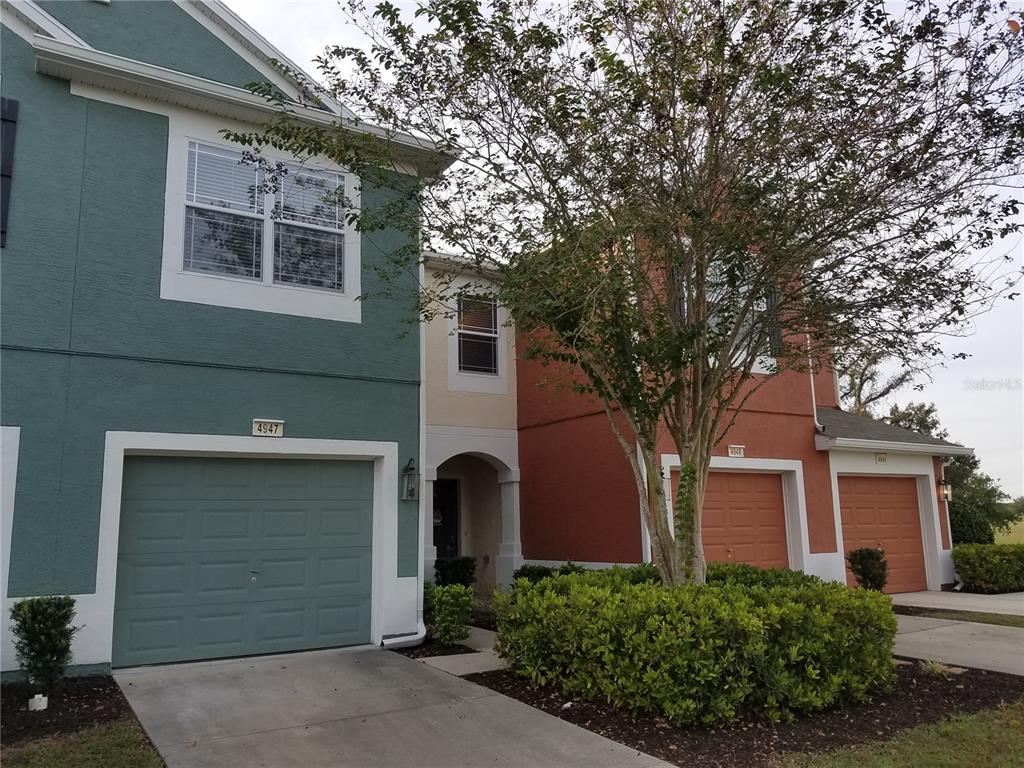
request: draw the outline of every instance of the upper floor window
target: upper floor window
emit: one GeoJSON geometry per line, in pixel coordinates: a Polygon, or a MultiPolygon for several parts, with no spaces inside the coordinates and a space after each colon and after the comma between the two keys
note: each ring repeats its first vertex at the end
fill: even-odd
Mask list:
{"type": "Polygon", "coordinates": [[[496,302],[488,297],[459,297],[458,308],[458,367],[460,372],[498,375],[498,361],[497,357],[499,333],[496,302]]]}
{"type": "Polygon", "coordinates": [[[344,292],[345,213],[343,205],[344,181],[341,173],[286,164],[273,192],[263,192],[265,185],[260,169],[243,163],[240,151],[189,141],[186,184],[183,265],[185,271],[211,273],[254,281],[344,292]]]}

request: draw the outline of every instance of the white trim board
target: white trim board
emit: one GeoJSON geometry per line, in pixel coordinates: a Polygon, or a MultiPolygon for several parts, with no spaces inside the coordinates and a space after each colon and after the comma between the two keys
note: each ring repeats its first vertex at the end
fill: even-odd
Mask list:
{"type": "Polygon", "coordinates": [[[29,43],[33,43],[35,35],[42,34],[60,42],[78,46],[87,49],[92,49],[84,40],[32,0],[3,0],[0,6],[5,17],[4,24],[29,43]],[[9,24],[12,15],[19,24],[9,24]]]}
{"type": "Polygon", "coordinates": [[[834,450],[888,453],[921,454],[932,456],[974,455],[974,449],[960,446],[941,446],[907,442],[872,440],[866,439],[837,437],[833,438],[820,434],[815,434],[815,445],[817,450],[834,450]]]}
{"type": "Polygon", "coordinates": [[[940,590],[942,584],[956,581],[950,551],[942,549],[933,459],[932,455],[912,454],[889,454],[886,464],[877,464],[873,455],[867,452],[831,450],[829,456],[833,500],[837,524],[836,538],[838,552],[844,552],[838,480],[839,475],[884,476],[914,477],[917,483],[919,514],[925,563],[926,582],[928,590],[940,590]]]}
{"type": "MultiPolygon", "coordinates": [[[[845,565],[839,552],[829,553],[811,553],[809,549],[809,537],[802,460],[751,458],[735,458],[715,456],[711,458],[710,471],[749,472],[779,474],[782,481],[789,567],[794,570],[801,570],[827,580],[845,581],[845,565]]],[[[669,525],[672,526],[672,507],[671,472],[679,468],[681,464],[677,454],[662,454],[662,473],[669,514],[669,525]]]]}
{"type": "Polygon", "coordinates": [[[426,456],[424,471],[428,475],[427,479],[433,479],[436,475],[437,468],[449,459],[462,454],[469,454],[485,460],[502,473],[508,473],[506,480],[519,480],[518,443],[518,434],[517,430],[470,427],[457,427],[434,425],[426,425],[424,429],[426,456]]]}
{"type": "MultiPolygon", "coordinates": [[[[105,441],[95,593],[76,596],[79,621],[83,626],[74,639],[73,664],[109,664],[112,657],[113,624],[119,528],[125,456],[206,456],[279,459],[369,460],[374,462],[371,623],[371,642],[378,646],[386,636],[412,634],[417,631],[418,577],[397,577],[397,528],[399,475],[397,442],[293,438],[265,438],[244,436],[107,431],[105,441]]],[[[14,669],[8,617],[10,605],[18,599],[4,598],[3,670],[14,669]]]]}
{"type": "Polygon", "coordinates": [[[11,544],[17,480],[20,439],[20,427],[2,426],[0,430],[0,517],[0,531],[2,551],[0,563],[0,594],[3,598],[3,606],[5,613],[1,623],[4,628],[4,641],[0,646],[0,668],[7,669],[9,665],[14,665],[13,646],[8,646],[6,639],[6,624],[9,610],[5,604],[8,590],[11,544]]]}

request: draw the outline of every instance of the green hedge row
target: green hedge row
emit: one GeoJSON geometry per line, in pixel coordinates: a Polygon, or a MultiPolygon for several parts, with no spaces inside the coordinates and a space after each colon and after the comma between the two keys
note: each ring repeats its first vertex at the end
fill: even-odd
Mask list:
{"type": "Polygon", "coordinates": [[[962,544],[954,547],[952,551],[953,564],[963,586],[964,591],[977,593],[994,594],[1024,591],[1024,544],[962,544]]]}
{"type": "Polygon", "coordinates": [[[514,671],[540,684],[555,684],[571,695],[603,700],[620,707],[658,713],[677,725],[731,720],[743,711],[758,712],[774,720],[791,718],[796,713],[821,709],[845,700],[859,701],[891,685],[896,622],[888,596],[835,584],[808,583],[798,586],[752,587],[731,583],[669,588],[650,582],[630,583],[629,569],[553,577],[534,584],[520,580],[512,590],[496,592],[494,602],[498,626],[496,649],[514,671]]]}

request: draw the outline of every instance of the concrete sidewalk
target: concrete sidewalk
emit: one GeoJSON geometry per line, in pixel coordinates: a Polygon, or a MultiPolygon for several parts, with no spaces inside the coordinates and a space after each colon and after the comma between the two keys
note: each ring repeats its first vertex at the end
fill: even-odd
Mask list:
{"type": "Polygon", "coordinates": [[[460,677],[476,673],[493,671],[505,668],[506,664],[493,650],[496,634],[495,632],[471,626],[469,637],[461,643],[470,648],[474,649],[475,653],[468,653],[424,658],[420,660],[424,663],[448,673],[460,677]]]}
{"type": "Polygon", "coordinates": [[[1024,593],[1015,593],[996,595],[986,595],[947,591],[928,591],[924,592],[902,593],[892,595],[894,605],[926,608],[982,612],[1024,616],[1024,593]]]}
{"type": "Polygon", "coordinates": [[[895,655],[939,661],[951,665],[1024,675],[1024,629],[967,622],[909,616],[897,616],[898,626],[895,648],[895,655]]]}
{"type": "Polygon", "coordinates": [[[298,768],[341,767],[420,768],[488,765],[509,768],[551,766],[609,768],[671,768],[665,763],[477,685],[397,654],[376,649],[355,651],[335,650],[115,671],[115,678],[169,768],[298,768]]]}

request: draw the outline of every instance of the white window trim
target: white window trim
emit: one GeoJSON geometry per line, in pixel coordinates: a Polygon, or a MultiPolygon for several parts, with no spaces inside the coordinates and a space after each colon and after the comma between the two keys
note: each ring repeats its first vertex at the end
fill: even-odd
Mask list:
{"type": "MultiPolygon", "coordinates": [[[[94,593],[74,595],[81,631],[75,635],[72,659],[75,665],[109,664],[112,658],[113,626],[119,532],[125,457],[133,455],[158,456],[200,456],[277,459],[371,460],[374,464],[373,528],[372,543],[371,644],[378,645],[392,635],[412,635],[418,631],[417,602],[421,588],[419,576],[398,577],[397,536],[399,472],[397,442],[297,438],[266,438],[246,436],[108,431],[105,437],[95,587],[94,593]]],[[[9,608],[20,599],[3,597],[3,670],[17,669],[10,630],[9,608]]]]}
{"type": "MultiPolygon", "coordinates": [[[[241,152],[242,147],[225,141],[219,134],[220,129],[233,127],[220,118],[168,109],[167,175],[165,197],[164,234],[160,295],[163,299],[347,322],[361,323],[361,253],[360,236],[354,224],[346,223],[344,231],[344,291],[332,291],[319,288],[273,283],[273,237],[267,242],[269,226],[264,231],[263,281],[242,277],[185,271],[183,261],[188,155],[188,142],[193,141],[241,152]]],[[[359,179],[335,164],[319,160],[302,164],[311,168],[335,171],[344,175],[346,196],[354,210],[360,207],[359,179]]],[[[279,153],[264,152],[268,160],[295,163],[296,159],[279,153]]],[[[269,216],[271,200],[266,200],[263,205],[269,216]]]]}
{"type": "MultiPolygon", "coordinates": [[[[448,390],[459,392],[471,392],[503,395],[508,394],[508,384],[509,370],[512,366],[509,353],[510,349],[508,311],[499,303],[496,309],[498,332],[496,350],[498,370],[497,374],[464,372],[459,369],[458,330],[458,311],[457,300],[453,297],[452,316],[448,318],[448,390]]],[[[459,278],[453,281],[451,288],[454,292],[469,285],[471,281],[466,278],[459,278]]]]}

